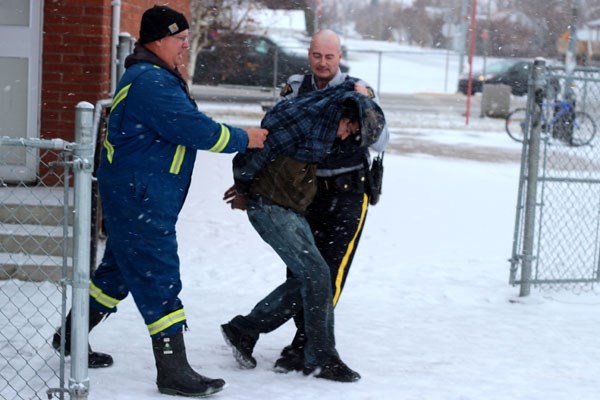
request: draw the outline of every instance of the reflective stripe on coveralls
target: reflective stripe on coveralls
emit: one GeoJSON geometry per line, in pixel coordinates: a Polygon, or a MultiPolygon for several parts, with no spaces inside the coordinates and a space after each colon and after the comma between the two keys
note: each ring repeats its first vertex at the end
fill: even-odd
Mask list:
{"type": "Polygon", "coordinates": [[[156,334],[166,329],[175,324],[187,320],[183,309],[179,309],[165,316],[157,321],[147,325],[148,331],[151,336],[156,334]]]}
{"type": "Polygon", "coordinates": [[[221,126],[221,131],[219,139],[212,148],[209,149],[210,152],[214,152],[219,153],[223,151],[227,145],[230,139],[231,134],[229,128],[228,128],[222,124],[218,124],[221,126]]]}
{"type": "MultiPolygon", "coordinates": [[[[230,130],[222,124],[218,124],[221,126],[221,131],[218,142],[208,151],[219,153],[223,151],[227,145],[229,141],[231,134],[230,130]]],[[[182,145],[178,145],[169,171],[172,174],[178,174],[183,163],[185,155],[186,147],[182,145]]]]}
{"type": "MultiPolygon", "coordinates": [[[[121,101],[125,99],[132,84],[128,84],[119,91],[114,98],[113,103],[111,107],[111,112],[121,101]]],[[[114,148],[108,139],[108,131],[103,144],[104,147],[107,151],[107,158],[110,164],[112,163],[114,152],[114,148]]]]}
{"type": "Polygon", "coordinates": [[[95,285],[90,281],[90,297],[91,297],[100,304],[110,309],[114,309],[118,304],[121,301],[103,293],[102,290],[95,285]]]}
{"type": "Polygon", "coordinates": [[[181,166],[184,160],[186,149],[186,147],[182,145],[178,145],[175,152],[172,163],[170,168],[169,173],[177,175],[180,171],[181,166]]]}
{"type": "MultiPolygon", "coordinates": [[[[163,317],[157,321],[147,325],[150,335],[155,335],[175,324],[187,320],[183,309],[178,309],[163,317]]],[[[107,295],[99,288],[90,281],[90,297],[105,307],[112,309],[116,307],[120,301],[119,300],[107,295]]]]}
{"type": "MultiPolygon", "coordinates": [[[[169,171],[169,173],[177,175],[179,173],[185,157],[186,147],[182,145],[178,145],[175,152],[169,171]]],[[[219,124],[221,127],[221,131],[219,139],[209,151],[219,153],[225,149],[231,136],[230,130],[224,124],[219,124]]],[[[117,106],[122,101],[126,98],[131,84],[130,84],[123,87],[116,95],[111,110],[117,106]]],[[[111,164],[114,156],[114,147],[108,139],[109,133],[107,132],[103,145],[107,152],[107,159],[111,164]]]]}

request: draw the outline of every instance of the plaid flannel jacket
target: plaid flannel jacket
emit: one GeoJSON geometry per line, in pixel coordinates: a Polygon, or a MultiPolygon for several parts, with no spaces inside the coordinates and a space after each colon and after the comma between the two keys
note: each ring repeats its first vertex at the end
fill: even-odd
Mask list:
{"type": "Polygon", "coordinates": [[[233,160],[233,172],[237,191],[244,193],[256,175],[266,164],[275,160],[278,156],[285,155],[306,163],[318,163],[328,154],[336,138],[338,126],[342,112],[342,103],[349,100],[355,102],[359,109],[362,140],[362,145],[367,146],[373,143],[379,136],[385,124],[383,112],[377,104],[367,97],[354,91],[355,79],[348,79],[344,83],[322,90],[312,92],[287,101],[281,101],[268,111],[261,122],[261,127],[270,130],[263,149],[255,149],[242,154],[238,153],[233,160]]]}

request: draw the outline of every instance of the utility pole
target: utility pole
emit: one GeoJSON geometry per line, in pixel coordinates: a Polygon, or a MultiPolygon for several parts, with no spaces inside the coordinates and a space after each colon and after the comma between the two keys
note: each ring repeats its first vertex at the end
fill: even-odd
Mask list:
{"type": "Polygon", "coordinates": [[[460,50],[459,75],[462,75],[464,70],[464,60],[466,51],[467,33],[467,20],[468,0],[462,0],[461,8],[460,21],[460,50]]]}
{"type": "Polygon", "coordinates": [[[471,97],[472,85],[472,72],[473,56],[475,51],[476,33],[476,26],[477,4],[477,0],[472,0],[471,7],[471,28],[469,48],[469,54],[468,58],[469,68],[468,76],[467,95],[467,109],[465,115],[465,123],[467,126],[469,122],[470,112],[471,97]]]}
{"type": "Polygon", "coordinates": [[[487,5],[486,27],[482,31],[484,48],[483,67],[483,74],[486,75],[487,69],[487,59],[489,55],[490,42],[491,22],[491,0],[488,0],[487,5]]]}
{"type": "Polygon", "coordinates": [[[573,68],[576,64],[576,56],[577,34],[576,27],[578,22],[579,4],[579,0],[571,0],[571,20],[569,28],[569,40],[565,62],[566,66],[567,72],[572,73],[573,68]]]}
{"type": "Polygon", "coordinates": [[[564,96],[566,100],[572,100],[573,94],[572,87],[573,72],[577,63],[577,28],[579,9],[579,0],[571,0],[571,8],[572,13],[571,22],[569,28],[569,41],[565,60],[566,74],[567,76],[564,91],[564,96]]]}
{"type": "Polygon", "coordinates": [[[314,32],[318,32],[319,30],[319,21],[321,10],[321,5],[320,0],[314,0],[314,32]]]}

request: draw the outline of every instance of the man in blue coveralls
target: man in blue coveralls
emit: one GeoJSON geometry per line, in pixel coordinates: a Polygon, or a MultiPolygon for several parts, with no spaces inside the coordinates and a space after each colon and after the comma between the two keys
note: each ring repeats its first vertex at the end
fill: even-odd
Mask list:
{"type": "MultiPolygon", "coordinates": [[[[157,386],[161,393],[186,396],[204,396],[220,391],[226,383],[221,379],[211,379],[194,372],[187,360],[183,336],[187,323],[182,303],[178,296],[182,289],[175,226],[189,187],[197,149],[221,153],[245,152],[247,148],[262,148],[268,132],[264,129],[252,128],[246,131],[216,122],[198,110],[178,69],[189,49],[189,25],[184,15],[166,6],[155,6],[143,12],[139,40],[133,52],[125,61],[126,71],[117,87],[112,106],[99,169],[97,174],[106,230],[108,235],[103,259],[90,284],[90,330],[107,315],[117,311],[117,304],[131,293],[151,335],[157,370],[157,386]]],[[[112,357],[89,350],[90,367],[100,367],[112,365],[112,357]]],[[[53,340],[54,347],[59,347],[61,338],[58,333],[53,340]]],[[[68,328],[65,340],[69,350],[70,332],[68,328]]],[[[67,320],[67,329],[70,324],[70,314],[67,320]]]]}

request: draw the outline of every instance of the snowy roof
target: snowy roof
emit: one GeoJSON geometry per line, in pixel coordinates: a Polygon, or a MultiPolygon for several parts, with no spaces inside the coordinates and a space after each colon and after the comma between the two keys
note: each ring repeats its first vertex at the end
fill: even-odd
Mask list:
{"type": "Polygon", "coordinates": [[[246,18],[247,22],[243,30],[248,32],[275,33],[306,33],[306,21],[304,11],[300,10],[260,9],[256,10],[252,10],[247,14],[241,10],[237,10],[233,12],[234,26],[241,18],[246,18]]]}

